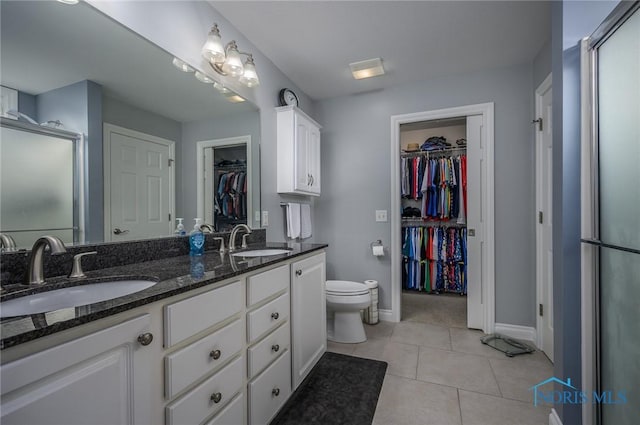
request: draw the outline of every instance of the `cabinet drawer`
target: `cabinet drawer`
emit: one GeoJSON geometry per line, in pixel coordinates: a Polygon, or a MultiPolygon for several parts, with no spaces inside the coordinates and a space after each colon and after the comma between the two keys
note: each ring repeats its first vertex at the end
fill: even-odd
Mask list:
{"type": "Polygon", "coordinates": [[[195,381],[220,365],[241,350],[243,341],[241,321],[237,320],[223,328],[170,355],[165,358],[165,382],[166,397],[171,398],[195,381]]]}
{"type": "Polygon", "coordinates": [[[282,323],[288,319],[290,307],[289,302],[289,294],[286,293],[261,307],[249,313],[247,323],[248,333],[247,331],[248,342],[251,343],[255,341],[266,332],[270,329],[275,328],[278,324],[282,323]]]}
{"type": "Polygon", "coordinates": [[[165,306],[164,312],[165,326],[165,347],[169,347],[239,312],[242,307],[242,284],[238,281],[233,283],[175,303],[165,306]]]}
{"type": "Polygon", "coordinates": [[[244,424],[244,412],[243,397],[240,393],[236,398],[217,415],[210,421],[205,424],[207,425],[240,425],[244,424]]]}
{"type": "Polygon", "coordinates": [[[288,323],[277,329],[263,340],[247,350],[248,354],[248,377],[252,378],[275,359],[285,350],[289,348],[290,342],[290,328],[288,323]]]}
{"type": "Polygon", "coordinates": [[[199,424],[207,417],[218,411],[222,407],[237,393],[241,390],[243,379],[242,357],[240,356],[230,364],[185,395],[166,407],[166,420],[168,425],[199,424]],[[217,403],[213,399],[214,395],[220,397],[217,403]]]}
{"type": "Polygon", "coordinates": [[[252,276],[247,279],[247,305],[251,306],[256,303],[289,287],[289,265],[285,265],[275,269],[252,276]]]}
{"type": "Polygon", "coordinates": [[[290,351],[287,350],[282,356],[253,381],[249,383],[249,418],[251,424],[267,424],[269,422],[289,396],[291,391],[291,374],[290,351]]]}

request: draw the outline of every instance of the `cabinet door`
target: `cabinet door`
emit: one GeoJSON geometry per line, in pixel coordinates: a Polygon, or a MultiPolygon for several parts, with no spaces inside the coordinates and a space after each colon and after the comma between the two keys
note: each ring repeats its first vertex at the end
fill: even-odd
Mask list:
{"type": "Polygon", "coordinates": [[[320,150],[320,130],[315,126],[311,125],[309,129],[308,144],[308,165],[310,180],[308,190],[316,195],[321,193],[321,165],[320,157],[321,159],[320,150]]]}
{"type": "Polygon", "coordinates": [[[311,178],[308,159],[309,155],[310,129],[313,125],[306,118],[298,114],[295,114],[294,122],[295,126],[294,151],[295,161],[294,160],[295,176],[295,190],[308,191],[310,186],[311,178]]]}
{"type": "Polygon", "coordinates": [[[150,315],[146,314],[123,323],[10,363],[3,366],[1,378],[2,394],[2,424],[52,424],[83,425],[89,423],[97,425],[128,424],[146,424],[150,422],[150,363],[147,358],[146,348],[137,341],[138,336],[150,329],[150,315]]]}
{"type": "Polygon", "coordinates": [[[301,383],[326,350],[326,307],[325,284],[325,254],[323,253],[301,261],[292,263],[292,282],[291,286],[292,316],[291,324],[292,328],[292,354],[293,358],[292,367],[292,382],[294,390],[301,383]]]}

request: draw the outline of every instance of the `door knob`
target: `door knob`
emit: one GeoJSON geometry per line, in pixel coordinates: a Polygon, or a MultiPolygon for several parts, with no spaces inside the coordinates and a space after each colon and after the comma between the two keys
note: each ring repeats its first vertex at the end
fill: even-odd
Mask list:
{"type": "Polygon", "coordinates": [[[122,230],[119,228],[115,228],[113,231],[114,234],[117,235],[129,233],[129,230],[122,230]]]}
{"type": "Polygon", "coordinates": [[[302,274],[302,270],[298,269],[298,271],[297,269],[295,273],[296,275],[297,276],[301,276],[302,274]]]}
{"type": "Polygon", "coordinates": [[[147,333],[149,332],[145,333],[144,333],[138,336],[137,340],[141,345],[146,346],[150,344],[153,340],[153,336],[152,333],[147,333]]]}
{"type": "Polygon", "coordinates": [[[271,347],[271,348],[274,352],[278,352],[280,347],[278,346],[280,345],[276,344],[271,347]]]}
{"type": "Polygon", "coordinates": [[[274,313],[273,314],[272,312],[271,317],[273,320],[277,320],[279,317],[279,313],[277,312],[274,313]]]}
{"type": "Polygon", "coordinates": [[[277,396],[275,397],[279,396],[280,392],[280,389],[278,388],[274,388],[272,391],[272,395],[277,396]]]}
{"type": "Polygon", "coordinates": [[[222,398],[222,394],[220,392],[216,392],[218,393],[215,393],[210,396],[210,400],[214,402],[214,403],[218,403],[220,402],[222,398]]]}
{"type": "Polygon", "coordinates": [[[221,351],[219,350],[214,350],[210,352],[209,356],[215,360],[219,359],[221,356],[221,351]]]}

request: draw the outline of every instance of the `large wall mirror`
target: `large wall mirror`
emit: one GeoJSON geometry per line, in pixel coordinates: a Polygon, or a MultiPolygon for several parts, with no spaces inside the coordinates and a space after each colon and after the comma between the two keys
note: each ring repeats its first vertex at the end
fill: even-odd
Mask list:
{"type": "Polygon", "coordinates": [[[181,71],[170,54],[83,2],[73,5],[52,1],[4,1],[0,2],[2,113],[2,157],[14,157],[10,174],[2,172],[2,193],[12,193],[11,200],[1,199],[0,231],[15,238],[19,248],[29,248],[39,234],[56,234],[55,228],[72,227],[73,232],[64,234],[65,242],[90,243],[143,239],[172,235],[176,226],[176,218],[183,218],[186,231],[190,231],[197,215],[220,231],[227,230],[229,225],[244,222],[255,228],[260,226],[259,111],[257,107],[214,82],[206,73],[181,71]],[[71,208],[55,210],[61,221],[46,222],[24,214],[25,209],[38,210],[53,218],[47,209],[61,202],[71,203],[71,208]],[[71,188],[58,196],[39,182],[52,179],[47,177],[31,178],[43,169],[71,188]],[[22,214],[21,221],[9,217],[11,213],[22,214]],[[55,143],[61,146],[53,156],[52,150],[55,143]],[[65,133],[80,135],[76,141],[65,133]],[[11,147],[20,146],[24,151],[17,152],[11,147]],[[8,142],[13,133],[19,137],[8,142]],[[209,181],[197,181],[199,175],[209,181]]]}

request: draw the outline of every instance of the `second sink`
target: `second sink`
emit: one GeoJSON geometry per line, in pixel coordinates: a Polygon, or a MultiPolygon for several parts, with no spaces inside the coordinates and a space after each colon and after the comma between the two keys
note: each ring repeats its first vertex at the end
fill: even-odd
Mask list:
{"type": "Polygon", "coordinates": [[[120,297],[144,290],[158,283],[151,280],[135,279],[137,280],[123,280],[81,285],[41,292],[5,301],[0,304],[0,318],[42,313],[67,308],[91,304],[120,297]]]}

